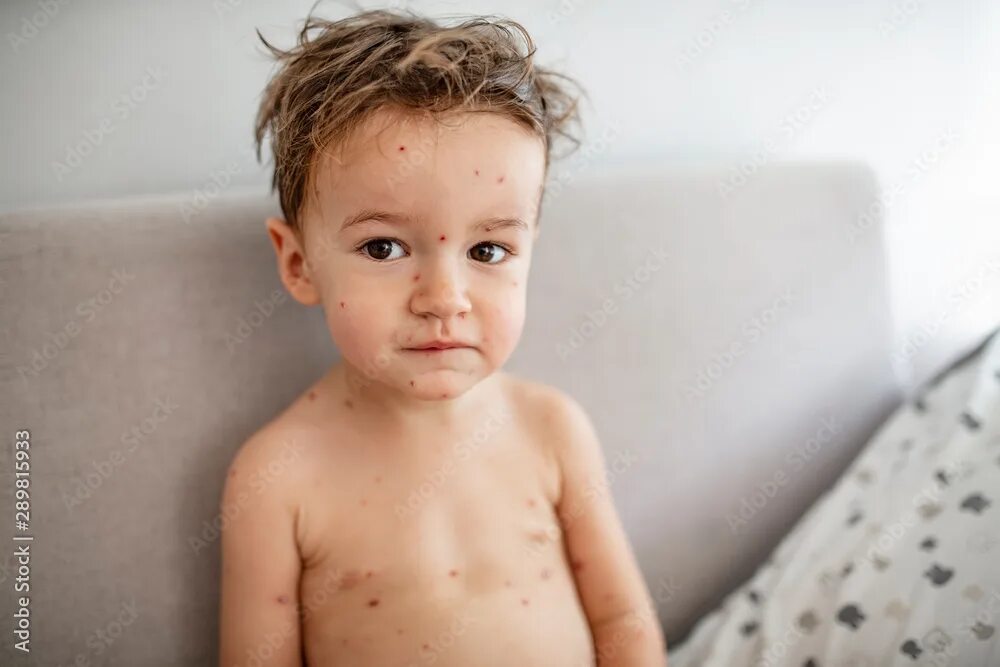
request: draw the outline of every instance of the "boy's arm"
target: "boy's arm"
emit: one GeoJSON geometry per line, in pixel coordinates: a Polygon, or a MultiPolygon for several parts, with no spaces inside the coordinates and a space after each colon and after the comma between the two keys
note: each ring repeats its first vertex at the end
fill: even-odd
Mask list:
{"type": "Polygon", "coordinates": [[[593,634],[599,667],[625,666],[632,667],[666,667],[666,647],[658,617],[614,505],[607,481],[605,463],[598,437],[592,423],[583,408],[571,397],[560,393],[555,443],[561,474],[561,496],[557,509],[581,600],[593,634]]]}
{"type": "Polygon", "coordinates": [[[261,431],[246,442],[236,454],[228,469],[221,507],[222,535],[221,545],[222,557],[220,623],[220,667],[256,665],[272,667],[302,666],[299,612],[299,582],[301,563],[295,532],[297,510],[289,492],[294,443],[261,431]]]}

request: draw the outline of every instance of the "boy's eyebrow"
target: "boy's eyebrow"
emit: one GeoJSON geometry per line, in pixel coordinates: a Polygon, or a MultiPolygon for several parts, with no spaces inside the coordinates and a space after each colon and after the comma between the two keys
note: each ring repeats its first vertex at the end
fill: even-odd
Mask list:
{"type": "MultiPolygon", "coordinates": [[[[376,220],[392,224],[399,224],[412,223],[413,218],[405,214],[368,208],[346,216],[341,224],[340,231],[343,231],[354,225],[376,220]]],[[[530,228],[521,218],[496,216],[481,220],[472,226],[473,230],[491,231],[499,228],[512,227],[527,232],[530,228]]]]}

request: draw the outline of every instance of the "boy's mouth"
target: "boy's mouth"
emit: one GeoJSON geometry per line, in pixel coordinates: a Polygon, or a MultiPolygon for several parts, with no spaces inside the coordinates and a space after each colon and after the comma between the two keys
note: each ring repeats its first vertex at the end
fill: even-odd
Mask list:
{"type": "Polygon", "coordinates": [[[460,341],[448,341],[434,340],[420,345],[407,347],[406,350],[427,352],[442,351],[452,349],[458,349],[472,347],[460,341]]]}

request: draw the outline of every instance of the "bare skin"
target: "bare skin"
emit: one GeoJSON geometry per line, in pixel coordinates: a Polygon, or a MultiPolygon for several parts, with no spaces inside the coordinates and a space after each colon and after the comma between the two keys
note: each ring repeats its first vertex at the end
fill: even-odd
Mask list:
{"type": "Polygon", "coordinates": [[[549,386],[513,377],[501,369],[521,334],[531,244],[537,236],[537,197],[544,174],[543,153],[534,138],[506,119],[479,113],[458,126],[441,131],[425,124],[377,123],[318,171],[314,206],[301,236],[276,219],[267,221],[285,288],[304,305],[321,304],[342,360],[240,448],[229,467],[223,499],[222,577],[220,665],[378,665],[661,666],[667,663],[661,630],[608,490],[601,447],[588,416],[571,397],[549,386]],[[336,223],[359,208],[376,207],[411,212],[408,222],[377,220],[342,228],[336,223]],[[417,146],[427,154],[401,178],[393,156],[417,146]],[[399,246],[374,258],[357,250],[370,239],[390,239],[399,246]],[[500,243],[510,251],[501,261],[483,261],[491,253],[469,250],[484,243],[500,243]],[[485,231],[474,222],[496,216],[528,222],[485,231]],[[442,339],[462,342],[460,349],[429,352],[412,347],[442,339]]]}

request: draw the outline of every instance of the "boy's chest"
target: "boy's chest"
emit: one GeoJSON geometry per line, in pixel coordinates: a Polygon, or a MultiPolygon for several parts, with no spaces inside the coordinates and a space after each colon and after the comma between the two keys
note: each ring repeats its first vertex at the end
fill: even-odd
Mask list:
{"type": "MultiPolygon", "coordinates": [[[[388,596],[419,599],[482,594],[516,586],[517,579],[556,569],[562,561],[562,536],[553,505],[558,491],[558,471],[542,445],[530,435],[513,429],[479,442],[448,440],[437,453],[415,449],[413,456],[382,457],[373,455],[338,463],[351,471],[317,472],[314,482],[303,494],[304,517],[299,528],[305,579],[323,577],[339,602],[356,606],[360,603],[378,605],[388,596]]],[[[415,443],[415,447],[432,448],[436,443],[415,443]]]]}

